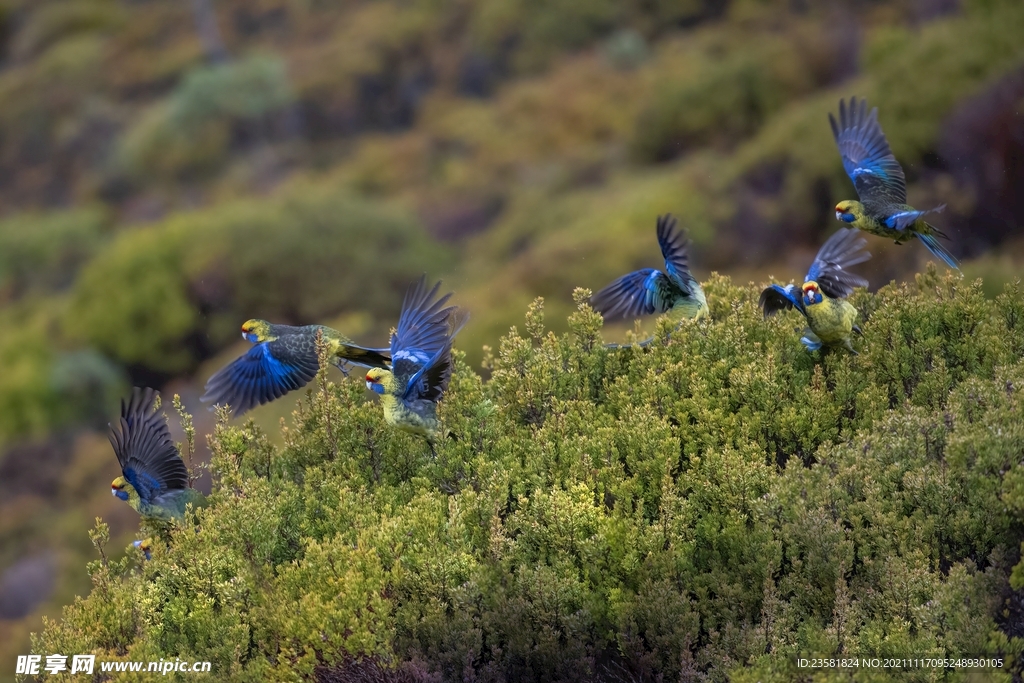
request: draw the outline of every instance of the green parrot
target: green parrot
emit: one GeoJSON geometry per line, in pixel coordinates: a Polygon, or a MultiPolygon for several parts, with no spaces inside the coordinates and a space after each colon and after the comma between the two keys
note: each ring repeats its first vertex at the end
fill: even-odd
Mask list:
{"type": "Polygon", "coordinates": [[[839,122],[830,112],[829,120],[846,172],[855,185],[860,201],[847,200],[839,202],[835,208],[836,218],[860,230],[892,239],[899,244],[916,236],[932,254],[954,269],[958,269],[958,262],[938,241],[938,237],[949,238],[924,220],[925,215],[942,211],[945,205],[922,211],[917,210],[906,204],[906,183],[903,170],[891,151],[877,118],[878,112],[876,107],[868,113],[866,100],[850,99],[849,109],[841,99],[839,107],[839,122]]]}
{"type": "Polygon", "coordinates": [[[144,522],[157,528],[164,527],[172,520],[183,520],[187,504],[200,508],[206,505],[205,496],[190,487],[188,471],[172,439],[166,423],[162,416],[152,409],[156,395],[155,390],[134,388],[130,402],[126,403],[122,400],[120,422],[110,428],[109,438],[123,474],[112,481],[111,488],[112,495],[127,503],[140,514],[144,522]]]}
{"type": "Polygon", "coordinates": [[[868,286],[865,279],[850,272],[847,268],[870,259],[870,254],[863,249],[867,242],[853,229],[843,228],[830,237],[820,249],[798,293],[794,284],[783,287],[773,284],[762,291],[759,302],[766,319],[780,310],[795,308],[805,316],[808,326],[801,341],[810,352],[825,346],[841,345],[856,356],[851,340],[851,332],[862,333],[855,323],[859,312],[846,299],[855,287],[868,286]]]}
{"type": "MultiPolygon", "coordinates": [[[[591,299],[592,307],[607,320],[618,318],[636,318],[646,315],[670,313],[680,324],[685,320],[707,318],[710,314],[703,289],[690,272],[686,238],[682,231],[677,230],[677,221],[672,215],[668,214],[658,217],[656,226],[658,242],[665,261],[665,273],[651,267],[629,273],[619,278],[595,294],[591,299]]],[[[645,346],[653,340],[648,338],[639,345],[645,346]]],[[[609,348],[618,348],[614,343],[609,348]]]]}
{"type": "Polygon", "coordinates": [[[437,404],[447,389],[452,373],[451,349],[453,339],[469,318],[460,314],[456,306],[445,306],[452,293],[447,294],[435,300],[441,281],[428,291],[425,286],[425,276],[407,292],[396,331],[391,338],[391,356],[394,369],[372,368],[366,375],[367,388],[379,395],[386,421],[391,425],[426,438],[433,454],[435,440],[441,430],[436,414],[437,404]]]}
{"type": "Polygon", "coordinates": [[[316,340],[319,333],[327,344],[333,363],[346,374],[348,363],[371,368],[390,368],[390,360],[386,350],[361,347],[334,329],[319,324],[299,327],[273,324],[252,318],[242,325],[242,337],[255,345],[247,352],[217,372],[208,380],[202,401],[229,405],[236,416],[304,386],[315,377],[319,369],[316,340]]]}

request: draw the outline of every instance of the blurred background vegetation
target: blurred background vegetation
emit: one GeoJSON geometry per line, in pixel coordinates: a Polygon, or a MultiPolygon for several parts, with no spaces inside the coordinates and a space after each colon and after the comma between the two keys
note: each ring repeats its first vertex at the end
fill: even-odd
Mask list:
{"type": "MultiPolygon", "coordinates": [[[[1024,6],[1019,0],[451,0],[0,0],[0,680],[9,674],[14,654],[28,651],[28,631],[89,584],[83,568],[91,519],[102,514],[119,541],[135,532],[136,516],[106,493],[117,468],[102,431],[131,382],[180,393],[193,410],[206,376],[240,349],[237,326],[251,316],[292,324],[331,323],[365,343],[383,346],[407,284],[423,272],[442,277],[474,315],[459,341],[474,366],[536,295],[546,296],[550,321],[565,320],[573,286],[599,287],[627,269],[659,263],[653,228],[656,214],[673,211],[693,238],[697,277],[721,270],[739,281],[799,277],[834,221],[832,206],[851,194],[825,118],[843,95],[869,97],[908,176],[911,204],[949,204],[939,221],[969,277],[983,275],[989,297],[1024,270],[1024,242],[1017,227],[1024,202],[1024,6]]],[[[876,287],[922,269],[928,253],[916,243],[897,247],[871,237],[870,279],[876,287]]],[[[255,412],[262,423],[274,422],[293,405],[286,400],[255,412]]],[[[205,412],[196,418],[201,433],[211,424],[205,412]]]]}

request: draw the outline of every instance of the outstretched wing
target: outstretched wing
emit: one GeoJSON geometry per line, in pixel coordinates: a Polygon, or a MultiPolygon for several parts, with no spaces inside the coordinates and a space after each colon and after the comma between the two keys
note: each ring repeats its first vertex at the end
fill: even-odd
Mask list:
{"type": "Polygon", "coordinates": [[[400,359],[411,355],[424,363],[436,354],[448,341],[450,328],[448,322],[449,315],[457,309],[453,306],[445,307],[451,293],[434,300],[441,285],[440,280],[428,291],[425,285],[425,275],[407,291],[396,331],[391,340],[391,355],[396,367],[400,359]]]}
{"type": "Polygon", "coordinates": [[[866,99],[858,100],[854,97],[850,99],[849,106],[841,100],[839,106],[839,121],[830,113],[829,118],[835,140],[841,154],[845,170],[853,182],[861,201],[877,201],[903,205],[906,201],[906,184],[904,172],[892,153],[886,138],[877,119],[877,107],[868,112],[866,99]]]}
{"type": "Polygon", "coordinates": [[[781,310],[798,309],[801,313],[805,313],[800,292],[796,286],[792,284],[788,285],[784,288],[773,284],[762,291],[759,301],[759,305],[762,309],[765,318],[769,317],[781,310]]]}
{"type": "Polygon", "coordinates": [[[166,423],[160,414],[151,409],[157,392],[151,389],[134,388],[130,401],[126,404],[122,398],[120,420],[116,426],[111,426],[109,438],[125,479],[135,488],[142,502],[148,504],[164,492],[188,488],[188,471],[173,442],[166,423]]]}
{"type": "Polygon", "coordinates": [[[417,365],[410,361],[406,360],[396,364],[395,371],[396,377],[407,377],[402,399],[408,402],[420,400],[438,401],[447,389],[452,374],[451,347],[452,341],[468,320],[469,315],[456,309],[451,311],[447,319],[448,332],[446,344],[424,363],[417,365]]]}
{"type": "Polygon", "coordinates": [[[667,274],[679,289],[683,296],[690,296],[692,292],[690,283],[693,279],[689,269],[688,254],[687,250],[688,242],[684,233],[677,229],[677,221],[670,213],[657,218],[657,238],[665,261],[667,274]]]}
{"type": "Polygon", "coordinates": [[[671,279],[663,273],[654,269],[648,268],[632,272],[619,278],[592,296],[591,305],[607,320],[618,318],[630,319],[668,311],[675,302],[676,297],[681,295],[671,279]]]}
{"type": "Polygon", "coordinates": [[[821,291],[831,298],[845,298],[857,287],[867,286],[867,280],[849,271],[850,267],[868,260],[871,254],[864,250],[867,242],[856,229],[841,228],[826,241],[820,249],[804,280],[817,282],[821,291]]]}
{"type": "Polygon", "coordinates": [[[230,405],[236,416],[258,406],[278,398],[291,391],[303,387],[314,378],[319,368],[319,363],[314,342],[294,335],[282,339],[256,344],[244,354],[216,373],[208,380],[202,401],[230,405]]]}

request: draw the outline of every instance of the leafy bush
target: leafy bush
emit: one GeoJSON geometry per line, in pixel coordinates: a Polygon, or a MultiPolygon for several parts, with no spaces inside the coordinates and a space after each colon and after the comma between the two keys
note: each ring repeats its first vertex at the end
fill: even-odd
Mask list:
{"type": "Polygon", "coordinates": [[[125,231],[84,269],[72,293],[76,315],[65,328],[70,337],[86,341],[117,360],[167,374],[193,369],[195,362],[237,337],[240,323],[256,316],[282,323],[309,324],[343,312],[366,311],[381,320],[385,332],[396,317],[403,293],[417,272],[437,271],[446,265],[446,251],[432,243],[422,229],[407,216],[363,201],[337,195],[331,189],[301,188],[279,198],[223,204],[208,210],[178,214],[154,226],[125,231]]]}
{"type": "Polygon", "coordinates": [[[0,289],[10,296],[18,296],[30,289],[53,290],[69,286],[81,265],[101,246],[107,222],[104,211],[96,208],[62,212],[19,214],[0,221],[0,289]]]}
{"type": "Polygon", "coordinates": [[[243,124],[253,125],[261,132],[270,132],[270,116],[283,110],[295,99],[289,85],[284,61],[275,57],[255,55],[247,58],[218,65],[199,67],[188,73],[168,99],[153,106],[126,135],[122,143],[121,154],[124,162],[131,171],[171,176],[208,169],[223,162],[235,131],[243,124]]]}
{"type": "MultiPolygon", "coordinates": [[[[441,416],[458,438],[441,444],[435,461],[422,441],[390,429],[357,380],[332,385],[322,373],[276,447],[253,424],[218,424],[212,437],[213,504],[140,566],[135,557],[90,566],[94,588],[34,639],[35,652],[93,652],[112,659],[211,659],[216,677],[237,680],[355,680],[358,672],[395,670],[395,680],[762,680],[793,680],[796,655],[937,656],[998,652],[1019,672],[1019,617],[1002,610],[1022,536],[1024,308],[1016,285],[994,300],[983,298],[980,285],[930,270],[913,283],[855,295],[865,320],[859,355],[806,353],[798,341],[796,313],[762,321],[755,286],[740,287],[717,275],[705,284],[714,320],[674,329],[662,319],[652,348],[604,349],[600,318],[586,304],[583,290],[563,336],[546,331],[541,303],[528,309],[524,336],[514,327],[485,362],[492,376],[485,384],[460,358],[441,416]]],[[[848,680],[843,673],[816,672],[815,680],[848,680]]],[[[907,680],[902,674],[879,671],[873,680],[907,680]]],[[[929,681],[932,670],[917,670],[909,677],[929,681]]]]}
{"type": "Polygon", "coordinates": [[[689,78],[667,83],[649,96],[650,101],[637,119],[635,132],[630,142],[633,154],[643,161],[662,161],[673,158],[689,149],[706,145],[709,141],[734,142],[756,131],[768,118],[789,101],[813,89],[812,71],[803,61],[805,56],[798,42],[775,38],[753,45],[729,58],[716,53],[702,57],[708,61],[704,68],[692,71],[689,78]]]}

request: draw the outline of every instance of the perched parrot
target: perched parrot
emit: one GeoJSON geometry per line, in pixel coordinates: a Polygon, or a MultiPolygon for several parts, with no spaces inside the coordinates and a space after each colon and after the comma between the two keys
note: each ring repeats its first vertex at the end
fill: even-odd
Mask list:
{"type": "Polygon", "coordinates": [[[795,308],[805,316],[809,326],[801,340],[809,351],[816,351],[824,345],[843,345],[851,354],[858,355],[851,344],[851,332],[862,333],[855,323],[858,313],[856,308],[845,299],[856,287],[868,285],[866,280],[847,269],[870,258],[870,253],[863,250],[867,240],[859,236],[856,230],[843,228],[830,237],[820,249],[800,289],[792,284],[786,286],[772,285],[762,291],[759,303],[766,318],[781,310],[795,308]]]}
{"type": "Polygon", "coordinates": [[[140,514],[147,524],[163,526],[172,519],[182,519],[189,502],[195,507],[203,507],[207,503],[203,495],[189,486],[188,471],[175,446],[166,423],[161,415],[152,409],[156,392],[151,389],[134,388],[129,404],[122,401],[120,424],[111,427],[109,437],[123,474],[111,483],[112,494],[127,503],[140,514]]]}
{"type": "Polygon", "coordinates": [[[407,292],[396,331],[392,336],[390,347],[393,369],[373,368],[366,375],[367,388],[379,395],[387,423],[407,431],[422,435],[426,438],[433,454],[435,438],[441,432],[436,413],[437,404],[446,390],[452,373],[451,342],[468,320],[468,315],[462,315],[456,306],[445,307],[451,292],[435,300],[441,281],[430,290],[425,289],[425,275],[407,292]]]}
{"type": "Polygon", "coordinates": [[[315,377],[319,369],[316,341],[319,332],[327,344],[334,364],[346,374],[348,363],[373,368],[388,368],[391,364],[386,349],[363,348],[333,329],[319,325],[297,327],[272,324],[262,320],[252,319],[242,324],[242,337],[255,345],[247,352],[216,373],[208,380],[202,401],[230,405],[236,416],[304,386],[315,377]]]}
{"type": "Polygon", "coordinates": [[[906,204],[906,184],[904,172],[892,153],[877,118],[877,107],[867,111],[867,101],[851,98],[849,108],[842,99],[839,104],[839,122],[830,112],[829,120],[846,172],[855,185],[860,201],[845,200],[838,203],[835,209],[837,219],[866,232],[893,239],[897,245],[917,236],[931,253],[952,268],[958,269],[958,262],[938,241],[938,237],[949,238],[924,220],[924,215],[943,211],[945,204],[921,212],[906,204]]]}
{"type": "MultiPolygon", "coordinates": [[[[704,292],[689,270],[686,238],[682,232],[676,229],[677,223],[673,216],[667,214],[657,218],[657,237],[665,262],[665,273],[651,267],[632,272],[619,278],[592,296],[591,301],[593,308],[607,320],[618,318],[634,319],[644,315],[672,313],[679,321],[709,317],[709,312],[704,292]]],[[[649,338],[640,344],[645,346],[651,342],[649,338]]]]}

